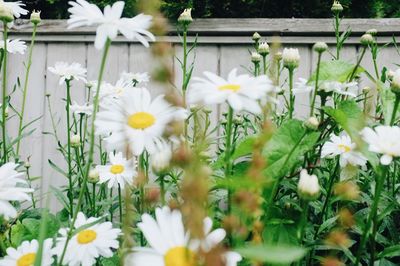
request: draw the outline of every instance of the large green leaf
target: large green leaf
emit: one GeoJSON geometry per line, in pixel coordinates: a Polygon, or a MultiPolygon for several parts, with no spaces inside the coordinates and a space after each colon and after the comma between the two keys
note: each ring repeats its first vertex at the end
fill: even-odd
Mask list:
{"type": "MultiPolygon", "coordinates": [[[[389,125],[390,123],[393,111],[395,99],[396,97],[394,93],[388,88],[382,87],[380,95],[381,95],[382,109],[385,125],[389,125]]],[[[397,115],[398,118],[400,112],[398,112],[397,115]]]]}
{"type": "Polygon", "coordinates": [[[300,260],[306,255],[307,251],[305,248],[296,246],[290,246],[276,245],[278,246],[270,245],[249,245],[251,246],[240,247],[235,250],[245,258],[261,262],[273,264],[289,264],[300,260]]]}
{"type": "Polygon", "coordinates": [[[264,149],[264,156],[266,157],[267,165],[265,173],[269,178],[278,178],[286,175],[296,166],[301,163],[306,152],[312,149],[319,137],[320,133],[308,131],[304,128],[301,121],[293,119],[285,122],[274,134],[264,149]]]}
{"type": "MultiPolygon", "coordinates": [[[[355,67],[355,65],[345,61],[337,60],[332,61],[323,61],[320,66],[319,81],[330,81],[347,82],[355,67]]],[[[315,81],[316,77],[316,70],[310,78],[308,82],[309,84],[315,81]]],[[[355,74],[359,74],[365,71],[362,67],[358,67],[355,74]]]]}

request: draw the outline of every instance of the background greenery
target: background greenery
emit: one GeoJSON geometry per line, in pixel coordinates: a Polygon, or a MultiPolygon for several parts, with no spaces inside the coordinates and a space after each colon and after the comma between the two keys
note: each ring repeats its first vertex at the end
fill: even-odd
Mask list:
{"type": "MultiPolygon", "coordinates": [[[[163,10],[167,17],[171,19],[176,19],[184,7],[193,7],[193,17],[197,18],[202,17],[228,18],[231,17],[253,17],[286,18],[290,17],[303,18],[322,18],[331,16],[330,7],[334,0],[163,0],[163,10]]],[[[400,17],[400,0],[342,0],[341,2],[345,9],[344,17],[370,17],[374,18],[387,17],[400,17]]],[[[43,10],[43,18],[67,18],[68,0],[26,0],[25,2],[30,10],[34,9],[43,10]]],[[[136,4],[137,0],[126,0],[126,15],[134,15],[136,12],[134,8],[136,4]]],[[[89,0],[102,7],[118,0],[89,0]]]]}

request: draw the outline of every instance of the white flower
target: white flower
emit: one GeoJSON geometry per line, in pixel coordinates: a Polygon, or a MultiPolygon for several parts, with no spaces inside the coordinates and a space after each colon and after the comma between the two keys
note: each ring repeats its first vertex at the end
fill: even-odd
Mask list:
{"type": "Polygon", "coordinates": [[[330,92],[334,92],[343,95],[351,96],[352,97],[356,97],[357,95],[356,93],[358,89],[358,84],[357,82],[343,83],[335,81],[325,81],[320,84],[319,89],[324,91],[328,93],[330,92]]]}
{"type": "Polygon", "coordinates": [[[25,4],[20,1],[14,2],[10,2],[0,1],[6,6],[9,8],[11,8],[13,15],[17,18],[18,18],[22,15],[24,15],[28,14],[28,10],[21,8],[25,6],[25,4]]]}
{"type": "Polygon", "coordinates": [[[171,159],[172,157],[172,148],[170,143],[164,142],[163,142],[160,147],[158,147],[157,151],[152,154],[150,158],[150,163],[151,165],[153,170],[157,173],[163,172],[169,168],[171,159]]]}
{"type": "Polygon", "coordinates": [[[301,58],[299,52],[299,50],[295,48],[284,48],[282,55],[283,65],[286,67],[290,68],[294,68],[298,67],[301,58]]]}
{"type": "Polygon", "coordinates": [[[378,126],[374,129],[368,128],[364,128],[361,133],[363,140],[368,143],[369,147],[369,151],[376,153],[383,154],[380,159],[381,165],[389,165],[392,161],[394,157],[400,157],[400,127],[396,126],[378,126]]]}
{"type": "Polygon", "coordinates": [[[49,67],[48,70],[54,74],[60,76],[59,83],[60,85],[64,82],[68,80],[81,80],[85,82],[86,82],[86,74],[87,70],[81,66],[81,64],[75,62],[71,64],[69,64],[65,62],[56,62],[54,67],[49,67]]]}
{"type": "MultiPolygon", "coordinates": [[[[114,255],[113,249],[118,249],[119,245],[118,239],[117,239],[121,232],[121,229],[112,229],[112,222],[106,222],[100,223],[98,223],[90,226],[80,231],[73,236],[68,244],[63,262],[63,265],[67,264],[72,266],[76,266],[80,265],[85,266],[91,266],[95,264],[97,258],[101,256],[108,258],[114,255]]],[[[56,239],[56,246],[54,250],[60,259],[62,253],[67,239],[68,230],[67,228],[63,228],[58,231],[61,236],[56,239]]],[[[98,218],[91,217],[87,219],[83,213],[79,211],[74,227],[77,229],[83,226],[95,223],[100,220],[98,218]]]]}
{"type": "Polygon", "coordinates": [[[314,90],[314,87],[310,85],[308,85],[308,80],[303,78],[299,78],[297,82],[295,82],[295,85],[292,91],[293,91],[293,94],[298,95],[296,94],[309,93],[314,90]]]}
{"type": "Polygon", "coordinates": [[[119,33],[123,34],[127,39],[131,40],[136,39],[141,42],[144,46],[148,47],[149,43],[144,36],[148,37],[150,40],[155,41],[154,35],[147,31],[151,24],[152,17],[147,15],[141,14],[138,15],[133,18],[121,18],[122,13],[125,5],[124,1],[117,1],[111,6],[106,6],[104,10],[104,15],[96,5],[91,4],[84,0],[78,0],[75,2],[68,2],[71,6],[68,10],[71,14],[69,21],[68,19],[69,29],[84,26],[99,25],[96,32],[95,47],[98,49],[102,49],[108,39],[114,40],[119,33]]]}
{"type": "Polygon", "coordinates": [[[79,105],[78,103],[74,101],[72,105],[70,105],[70,108],[73,113],[77,115],[79,115],[83,114],[88,116],[92,115],[93,109],[93,105],[90,105],[87,103],[83,105],[79,105]]]}
{"type": "Polygon", "coordinates": [[[124,158],[121,152],[115,154],[111,152],[109,155],[110,164],[106,165],[100,165],[96,166],[96,170],[97,170],[100,178],[98,183],[104,183],[108,182],[108,188],[117,187],[119,184],[122,190],[126,183],[132,184],[133,178],[138,173],[134,170],[135,164],[135,160],[128,160],[124,158]]]}
{"type": "Polygon", "coordinates": [[[125,79],[121,78],[115,84],[115,85],[108,83],[104,82],[101,86],[100,91],[100,98],[102,102],[102,104],[106,104],[119,98],[128,90],[134,89],[132,81],[129,81],[125,79]]]}
{"type": "Polygon", "coordinates": [[[17,216],[17,212],[13,205],[9,201],[17,201],[21,202],[26,200],[30,202],[31,198],[28,194],[33,192],[34,190],[30,188],[24,187],[19,187],[20,184],[25,185],[28,183],[22,179],[23,173],[19,173],[15,170],[17,165],[13,163],[7,163],[0,167],[0,216],[3,216],[5,219],[14,218],[17,216]]]}
{"type": "Polygon", "coordinates": [[[349,164],[355,166],[359,165],[360,166],[365,166],[367,159],[359,152],[355,151],[356,145],[351,139],[347,133],[343,132],[338,136],[332,134],[329,141],[328,141],[323,145],[321,155],[322,158],[329,157],[327,158],[332,158],[336,156],[340,155],[339,163],[341,167],[345,167],[349,164]]]}
{"type": "Polygon", "coordinates": [[[136,73],[124,72],[120,75],[122,79],[131,83],[136,86],[136,85],[149,82],[150,78],[149,74],[146,72],[140,73],[136,73]]]}
{"type": "Polygon", "coordinates": [[[103,106],[103,110],[98,113],[95,123],[96,129],[96,134],[106,136],[105,139],[107,146],[110,150],[123,150],[128,143],[134,155],[140,155],[145,150],[151,154],[155,152],[157,147],[161,146],[163,132],[167,124],[175,120],[183,120],[186,116],[186,111],[181,108],[177,108],[172,106],[164,100],[164,96],[161,95],[152,100],[149,91],[145,88],[126,91],[119,100],[107,105],[103,106]]]}
{"type": "Polygon", "coordinates": [[[272,83],[265,75],[254,77],[247,75],[237,75],[237,69],[233,69],[229,74],[227,80],[224,79],[210,72],[204,72],[205,78],[194,78],[190,89],[188,92],[188,103],[190,104],[203,103],[207,105],[220,104],[226,101],[235,111],[239,111],[244,110],[254,114],[258,114],[262,111],[258,101],[266,98],[268,93],[274,90],[272,83]]]}
{"type": "Polygon", "coordinates": [[[299,194],[302,198],[310,200],[314,199],[319,196],[320,188],[318,180],[318,179],[316,175],[309,175],[306,169],[302,169],[300,173],[300,176],[298,184],[298,190],[299,194]]]}
{"type": "MultiPolygon", "coordinates": [[[[27,47],[24,41],[20,41],[19,39],[15,39],[13,40],[7,39],[7,51],[12,54],[16,54],[18,53],[22,55],[24,54],[27,48],[27,47]]],[[[0,40],[0,49],[4,50],[4,40],[0,40]]]]}
{"type": "MultiPolygon", "coordinates": [[[[128,265],[145,265],[158,266],[197,265],[196,260],[196,255],[200,247],[206,247],[205,253],[221,242],[225,236],[225,232],[222,228],[212,231],[212,221],[207,217],[204,222],[205,237],[204,241],[195,240],[190,242],[189,233],[185,231],[181,213],[177,210],[172,211],[167,207],[163,208],[157,208],[155,212],[156,220],[148,214],[142,214],[142,221],[137,225],[143,233],[150,247],[145,247],[135,248],[133,253],[128,256],[128,265]]],[[[234,252],[228,252],[223,254],[228,266],[233,266],[241,259],[240,255],[234,252]]]]}
{"type": "MultiPolygon", "coordinates": [[[[34,265],[35,260],[37,251],[38,251],[39,245],[38,241],[34,239],[35,240],[29,241],[23,241],[19,247],[15,248],[11,247],[7,248],[7,254],[4,258],[0,259],[0,266],[30,266],[34,265]]],[[[46,239],[43,244],[43,250],[42,257],[41,266],[48,266],[52,265],[53,261],[51,249],[52,247],[52,239],[46,239]]]]}
{"type": "Polygon", "coordinates": [[[394,93],[396,93],[400,92],[400,69],[399,69],[394,72],[393,72],[390,81],[391,79],[391,88],[394,93]]]}

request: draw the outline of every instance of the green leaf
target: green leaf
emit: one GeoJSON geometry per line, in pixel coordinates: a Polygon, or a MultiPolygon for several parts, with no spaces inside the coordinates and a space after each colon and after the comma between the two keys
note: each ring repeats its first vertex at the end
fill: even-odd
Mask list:
{"type": "MultiPolygon", "coordinates": [[[[382,87],[381,89],[381,93],[382,111],[384,119],[385,125],[389,125],[391,120],[391,118],[393,111],[395,99],[396,98],[394,93],[388,88],[382,87]]],[[[399,115],[399,111],[397,114],[397,118],[399,115]]]]}
{"type": "Polygon", "coordinates": [[[400,245],[396,245],[385,248],[382,252],[379,253],[378,257],[381,258],[385,258],[400,257],[400,245]]]}
{"type": "MultiPolygon", "coordinates": [[[[320,66],[319,81],[330,81],[347,82],[349,77],[352,73],[354,71],[355,65],[345,61],[337,60],[331,61],[323,61],[320,66]]],[[[316,80],[316,70],[312,75],[308,82],[308,85],[316,80]]],[[[362,67],[359,66],[355,74],[359,74],[365,71],[362,67]]]]}
{"type": "Polygon", "coordinates": [[[243,139],[237,146],[232,156],[232,160],[235,160],[241,157],[248,155],[252,153],[257,136],[251,135],[253,136],[248,136],[243,139]]]}
{"type": "Polygon", "coordinates": [[[289,264],[300,260],[306,255],[307,251],[306,249],[301,247],[295,246],[285,246],[281,245],[277,246],[269,245],[254,245],[250,246],[242,247],[236,249],[236,251],[246,258],[261,262],[273,264],[289,264]]]}
{"type": "Polygon", "coordinates": [[[100,261],[101,266],[110,266],[119,265],[119,256],[118,258],[117,254],[113,254],[115,255],[109,258],[101,258],[100,261]]]}
{"type": "Polygon", "coordinates": [[[350,136],[356,143],[359,138],[359,132],[364,128],[365,124],[365,120],[363,112],[354,100],[347,100],[339,103],[336,109],[329,107],[324,107],[325,112],[337,122],[350,136]]]}
{"type": "Polygon", "coordinates": [[[266,157],[267,165],[265,173],[269,178],[278,178],[286,175],[296,166],[302,162],[305,153],[313,148],[319,137],[320,133],[308,131],[304,128],[301,121],[292,119],[285,122],[274,134],[264,149],[264,156],[266,157]]]}

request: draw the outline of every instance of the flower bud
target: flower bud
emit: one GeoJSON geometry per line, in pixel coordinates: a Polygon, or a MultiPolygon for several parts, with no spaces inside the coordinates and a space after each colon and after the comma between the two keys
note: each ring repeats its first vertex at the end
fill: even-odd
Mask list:
{"type": "Polygon", "coordinates": [[[30,162],[28,161],[27,160],[24,164],[24,167],[27,169],[29,169],[31,166],[30,162]]]}
{"type": "Polygon", "coordinates": [[[314,51],[318,53],[322,53],[326,51],[327,49],[328,51],[328,45],[324,42],[318,42],[314,44],[313,49],[314,51]]]}
{"type": "Polygon", "coordinates": [[[261,60],[261,56],[260,54],[256,52],[252,52],[251,57],[251,61],[254,63],[259,63],[261,60]]]}
{"type": "Polygon", "coordinates": [[[338,14],[342,12],[343,10],[343,6],[341,5],[339,1],[335,0],[331,8],[331,11],[336,14],[338,14]]]}
{"type": "Polygon", "coordinates": [[[387,79],[390,81],[392,81],[394,76],[395,72],[391,70],[390,69],[387,73],[387,79]]]}
{"type": "Polygon", "coordinates": [[[252,40],[256,42],[257,42],[261,39],[261,35],[257,32],[255,32],[252,37],[252,40]]]}
{"type": "Polygon", "coordinates": [[[307,171],[308,170],[303,169],[300,173],[300,177],[298,185],[298,190],[299,196],[305,200],[314,200],[318,197],[320,192],[320,188],[317,176],[315,175],[309,175],[307,171]]]}
{"type": "Polygon", "coordinates": [[[73,135],[72,137],[71,135],[70,143],[72,147],[79,147],[80,145],[81,140],[79,135],[73,135]]]}
{"type": "Polygon", "coordinates": [[[41,21],[40,13],[41,13],[40,11],[36,11],[34,10],[31,14],[30,19],[31,23],[35,24],[36,25],[40,23],[41,21]]]}
{"type": "Polygon", "coordinates": [[[95,169],[91,169],[89,172],[88,178],[88,182],[92,183],[93,184],[97,184],[95,183],[99,182],[99,172],[95,169]]]}
{"type": "Polygon", "coordinates": [[[258,48],[258,53],[263,56],[265,56],[269,54],[270,50],[269,51],[269,46],[267,42],[261,42],[258,48]]]}
{"type": "Polygon", "coordinates": [[[2,0],[0,3],[0,20],[6,23],[12,22],[14,19],[13,13],[12,9],[4,4],[2,0]]]}
{"type": "Polygon", "coordinates": [[[367,46],[373,44],[375,41],[372,35],[367,33],[363,35],[362,36],[360,39],[360,43],[365,46],[367,46]]]}
{"type": "Polygon", "coordinates": [[[188,8],[184,10],[180,15],[178,19],[178,23],[179,22],[185,25],[189,25],[193,20],[191,15],[191,11],[192,9],[190,8],[188,8]]]}
{"type": "Polygon", "coordinates": [[[393,77],[391,81],[391,88],[392,92],[396,94],[400,93],[400,69],[399,69],[394,72],[393,77]]]}
{"type": "Polygon", "coordinates": [[[282,52],[278,52],[274,54],[274,59],[278,62],[282,60],[282,52]]]}
{"type": "Polygon", "coordinates": [[[294,69],[298,67],[300,62],[300,56],[299,51],[298,49],[290,48],[286,48],[283,50],[282,57],[283,63],[285,67],[290,69],[294,69]]]}
{"type": "Polygon", "coordinates": [[[157,151],[156,153],[152,154],[150,160],[152,169],[156,174],[160,174],[165,172],[168,171],[168,170],[170,166],[170,162],[172,157],[172,153],[170,145],[164,144],[162,148],[157,151]]]}
{"type": "Polygon", "coordinates": [[[309,119],[304,122],[304,126],[308,129],[313,130],[313,131],[318,129],[318,128],[320,124],[319,120],[315,117],[310,117],[309,119]]]}
{"type": "Polygon", "coordinates": [[[362,91],[364,94],[368,94],[371,90],[371,88],[367,86],[363,88],[362,91]]]}
{"type": "Polygon", "coordinates": [[[378,33],[377,29],[370,29],[365,33],[372,35],[372,36],[376,36],[378,33]]]}

